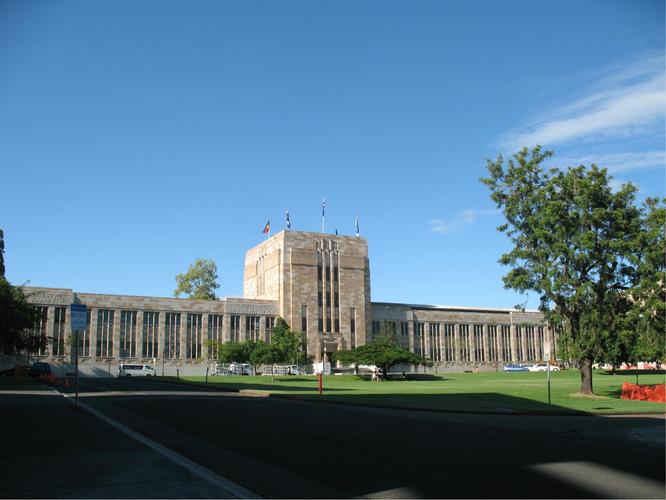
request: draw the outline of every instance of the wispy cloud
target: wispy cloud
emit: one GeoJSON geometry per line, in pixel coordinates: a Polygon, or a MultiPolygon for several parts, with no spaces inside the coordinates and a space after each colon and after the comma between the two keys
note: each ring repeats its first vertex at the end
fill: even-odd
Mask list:
{"type": "Polygon", "coordinates": [[[507,133],[500,140],[502,149],[513,152],[523,146],[529,147],[540,144],[550,147],[554,145],[584,139],[634,135],[663,123],[666,100],[665,94],[666,82],[664,74],[664,52],[644,54],[635,60],[614,67],[602,74],[596,75],[597,81],[588,87],[586,93],[551,107],[548,112],[526,124],[507,133]]]}
{"type": "Polygon", "coordinates": [[[632,171],[649,169],[662,168],[666,165],[666,152],[662,150],[658,151],[630,152],[623,153],[609,154],[586,155],[581,157],[561,158],[554,157],[549,163],[562,167],[571,166],[595,164],[600,167],[607,168],[610,173],[628,172],[632,171]]]}
{"type": "Polygon", "coordinates": [[[460,233],[468,226],[475,223],[480,217],[493,216],[501,212],[497,209],[467,209],[457,213],[453,219],[448,221],[444,221],[436,218],[429,221],[430,231],[435,233],[444,234],[449,234],[460,233]]]}

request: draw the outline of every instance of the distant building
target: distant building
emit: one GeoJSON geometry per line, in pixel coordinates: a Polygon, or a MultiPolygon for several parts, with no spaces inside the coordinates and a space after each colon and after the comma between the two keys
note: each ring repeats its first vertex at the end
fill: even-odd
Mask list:
{"type": "Polygon", "coordinates": [[[220,342],[251,340],[269,340],[276,318],[283,317],[293,329],[306,334],[308,354],[319,362],[325,349],[327,353],[362,345],[379,333],[392,334],[400,345],[433,361],[439,369],[489,369],[506,362],[539,361],[556,341],[538,311],[522,311],[476,307],[435,306],[371,302],[370,272],[367,241],[363,238],[294,231],[282,231],[248,251],[245,258],[243,298],[225,298],[213,301],[83,293],[69,289],[25,287],[29,300],[42,308],[42,319],[34,332],[53,338],[45,351],[34,354],[36,358],[64,365],[71,362],[69,303],[79,302],[88,306],[88,328],[81,336],[79,344],[80,366],[84,373],[106,373],[121,363],[153,363],[159,373],[173,373],[177,366],[183,373],[201,373],[205,368],[204,360],[216,356],[208,351],[205,340],[220,342]]]}

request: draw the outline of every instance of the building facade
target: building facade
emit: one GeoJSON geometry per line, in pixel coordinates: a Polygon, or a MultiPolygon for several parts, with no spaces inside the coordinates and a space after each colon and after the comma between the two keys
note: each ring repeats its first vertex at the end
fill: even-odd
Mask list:
{"type": "Polygon", "coordinates": [[[218,300],[197,300],[82,293],[67,289],[24,287],[29,300],[40,307],[41,319],[33,330],[35,334],[50,337],[47,349],[32,356],[66,368],[72,361],[74,346],[71,333],[69,304],[78,303],[87,305],[87,329],[78,336],[79,368],[88,375],[115,375],[119,363],[144,363],[154,365],[158,374],[205,372],[208,361],[216,358],[216,352],[207,341],[222,342],[252,340],[269,341],[277,317],[283,317],[292,329],[306,334],[308,355],[319,362],[324,354],[363,345],[377,334],[390,334],[404,347],[431,360],[439,370],[471,368],[492,369],[505,362],[541,361],[547,352],[554,352],[556,340],[538,311],[518,311],[510,309],[434,306],[371,302],[368,248],[365,238],[292,231],[282,231],[246,252],[244,271],[243,298],[225,298],[218,300]]]}

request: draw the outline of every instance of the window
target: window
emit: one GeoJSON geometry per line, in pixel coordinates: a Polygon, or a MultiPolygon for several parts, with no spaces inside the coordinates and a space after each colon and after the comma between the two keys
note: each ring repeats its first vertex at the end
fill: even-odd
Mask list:
{"type": "Polygon", "coordinates": [[[186,358],[191,359],[197,359],[202,357],[202,337],[203,333],[202,324],[202,314],[197,314],[187,313],[186,332],[186,358]]]}
{"type": "Polygon", "coordinates": [[[470,344],[469,325],[465,324],[460,324],[459,327],[460,349],[460,360],[463,362],[470,362],[470,344]]]}
{"type": "Polygon", "coordinates": [[[517,357],[517,361],[525,361],[523,347],[523,328],[519,326],[515,326],[516,334],[516,345],[517,357]]]}
{"type": "Polygon", "coordinates": [[[240,342],[240,315],[230,315],[230,342],[240,342]]]}
{"type": "Polygon", "coordinates": [[[380,322],[378,321],[372,321],[372,334],[373,338],[377,335],[379,334],[380,326],[380,322]]]}
{"type": "Polygon", "coordinates": [[[443,326],[443,361],[450,362],[455,360],[455,340],[454,325],[446,322],[443,326]]]}
{"type": "Polygon", "coordinates": [[[96,355],[100,357],[113,357],[113,338],[114,316],[114,310],[104,309],[98,309],[97,314],[97,324],[96,355]]]}
{"type": "Polygon", "coordinates": [[[440,323],[429,323],[429,339],[430,349],[429,356],[432,361],[437,362],[442,361],[441,357],[440,340],[440,323]]]}
{"type": "Polygon", "coordinates": [[[414,353],[421,356],[425,355],[425,344],[424,331],[425,327],[424,323],[418,322],[414,322],[414,353]]]}
{"type": "Polygon", "coordinates": [[[63,356],[65,353],[65,331],[66,311],[66,307],[54,307],[54,314],[53,338],[52,342],[53,346],[52,352],[53,356],[63,356]]]}
{"type": "Polygon", "coordinates": [[[208,317],[208,327],[207,340],[209,341],[208,350],[208,355],[210,359],[217,359],[218,353],[217,345],[223,343],[223,315],[210,314],[208,317]]]}
{"type": "Polygon", "coordinates": [[[77,348],[79,357],[90,357],[90,347],[91,325],[91,321],[92,311],[90,308],[86,308],[86,329],[82,332],[78,332],[78,344],[77,348]]]}
{"type": "Polygon", "coordinates": [[[153,358],[158,356],[159,322],[159,312],[153,312],[145,311],[143,317],[143,337],[142,341],[143,347],[143,358],[153,358]]]}
{"type": "Polygon", "coordinates": [[[535,344],[534,327],[530,326],[524,326],[524,334],[526,342],[527,354],[527,360],[531,361],[535,361],[535,344]]]}
{"type": "Polygon", "coordinates": [[[166,359],[176,359],[180,358],[180,335],[181,313],[165,313],[165,334],[164,357],[166,359]]]}
{"type": "Polygon", "coordinates": [[[270,344],[273,329],[275,325],[275,317],[270,316],[266,316],[268,317],[265,317],[265,328],[266,342],[270,344]]]}
{"type": "Polygon", "coordinates": [[[487,331],[488,350],[487,357],[488,361],[498,361],[497,354],[497,325],[489,325],[486,327],[487,331]]]}
{"type": "Polygon", "coordinates": [[[137,311],[128,311],[122,310],[120,318],[120,347],[119,358],[136,358],[136,327],[137,311]]]}
{"type": "Polygon", "coordinates": [[[485,362],[485,353],[483,347],[483,325],[473,325],[474,338],[474,342],[475,362],[485,362]]]}
{"type": "Polygon", "coordinates": [[[301,329],[303,333],[307,334],[308,328],[308,308],[307,304],[303,304],[302,306],[301,315],[301,329]]]}
{"type": "Polygon", "coordinates": [[[245,340],[257,341],[259,340],[260,320],[260,316],[246,316],[246,331],[245,340]]]}
{"type": "Polygon", "coordinates": [[[510,332],[510,325],[500,325],[500,353],[502,361],[511,361],[511,355],[510,332]]]}
{"type": "Polygon", "coordinates": [[[32,330],[32,334],[36,337],[42,337],[44,346],[31,354],[42,356],[48,355],[48,346],[46,342],[47,330],[48,306],[36,306],[37,311],[36,320],[33,326],[32,330]]]}
{"type": "Polygon", "coordinates": [[[356,347],[356,309],[352,307],[351,309],[350,307],[350,336],[351,346],[352,348],[356,347]]]}
{"type": "Polygon", "coordinates": [[[544,328],[541,326],[536,327],[536,353],[538,360],[544,360],[544,328]]]}
{"type": "Polygon", "coordinates": [[[402,337],[408,337],[409,333],[409,324],[406,322],[402,322],[401,325],[401,331],[400,333],[402,337]]]}

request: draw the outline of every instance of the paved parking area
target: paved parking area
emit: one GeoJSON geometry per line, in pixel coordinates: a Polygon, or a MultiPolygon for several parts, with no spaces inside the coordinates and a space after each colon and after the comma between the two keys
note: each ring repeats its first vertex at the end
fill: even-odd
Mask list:
{"type": "MultiPolygon", "coordinates": [[[[596,498],[601,497],[664,498],[664,422],[663,417],[617,418],[468,415],[369,408],[256,397],[178,386],[157,380],[82,380],[82,402],[109,418],[216,474],[261,496],[275,498],[339,498],[356,497],[411,498],[596,498]]],[[[0,395],[0,404],[15,398],[8,416],[19,425],[11,448],[22,446],[15,469],[4,460],[3,469],[17,474],[6,497],[221,497],[214,484],[193,476],[186,469],[56,396],[0,395]],[[34,477],[53,464],[46,474],[47,481],[33,488],[34,477]],[[23,440],[21,436],[36,425],[44,434],[23,440]],[[44,450],[35,462],[28,450],[44,450]]]]}

